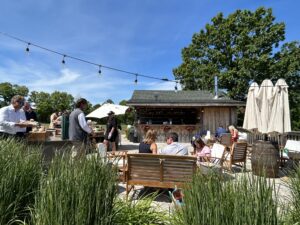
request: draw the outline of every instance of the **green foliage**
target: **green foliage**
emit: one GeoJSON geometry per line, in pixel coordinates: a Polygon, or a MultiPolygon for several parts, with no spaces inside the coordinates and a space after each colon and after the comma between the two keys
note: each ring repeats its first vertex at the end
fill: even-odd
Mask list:
{"type": "Polygon", "coordinates": [[[25,97],[27,96],[29,91],[27,87],[23,86],[16,85],[12,85],[11,83],[6,82],[4,83],[0,83],[0,107],[2,107],[10,104],[11,98],[15,95],[20,95],[25,97]]]}
{"type": "Polygon", "coordinates": [[[98,157],[82,158],[76,161],[66,154],[64,157],[57,157],[51,165],[47,176],[41,184],[40,191],[36,198],[35,207],[33,211],[34,225],[59,225],[63,224],[70,225],[79,225],[86,224],[93,225],[112,224],[113,213],[113,203],[116,196],[116,174],[108,164],[104,164],[98,157]]]}
{"type": "Polygon", "coordinates": [[[0,224],[15,224],[14,221],[20,220],[18,221],[30,222],[31,218],[30,213],[30,208],[32,208],[34,203],[34,197],[38,188],[42,173],[41,162],[41,156],[40,154],[41,150],[39,147],[27,146],[25,143],[11,139],[0,139],[0,224]]]}
{"type": "Polygon", "coordinates": [[[129,201],[125,202],[121,200],[117,200],[114,207],[115,215],[114,219],[113,224],[118,225],[161,225],[168,224],[169,218],[165,212],[161,211],[160,212],[158,208],[154,208],[151,204],[155,196],[148,196],[144,198],[137,201],[129,201]]]}
{"type": "Polygon", "coordinates": [[[300,169],[299,164],[291,175],[292,177],[290,181],[288,183],[288,187],[290,188],[291,192],[291,198],[290,196],[291,203],[290,207],[287,207],[286,224],[300,224],[300,179],[300,169]]]}
{"type": "Polygon", "coordinates": [[[50,118],[50,116],[53,112],[58,111],[71,110],[72,108],[74,99],[73,96],[65,92],[60,92],[56,91],[50,94],[45,92],[38,92],[34,91],[32,92],[31,92],[29,97],[29,101],[34,102],[35,102],[37,106],[37,110],[38,120],[41,122],[49,122],[50,118]]]}
{"type": "Polygon", "coordinates": [[[246,224],[258,225],[262,224],[267,225],[279,224],[279,220],[280,216],[277,212],[277,196],[274,190],[275,184],[269,181],[265,178],[246,175],[236,179],[227,181],[222,180],[214,174],[212,174],[205,177],[200,175],[196,177],[191,185],[191,188],[185,190],[185,196],[184,200],[185,204],[182,209],[177,211],[174,224],[181,225],[189,224],[190,225],[197,225],[206,224],[216,225],[221,224],[225,225],[246,224]],[[272,194],[275,196],[273,200],[272,194]]]}
{"type": "MultiPolygon", "coordinates": [[[[118,118],[119,123],[126,124],[130,124],[131,126],[134,122],[135,115],[134,110],[131,106],[127,111],[126,114],[122,115],[119,115],[118,118]]],[[[127,100],[123,100],[119,102],[119,105],[123,105],[126,106],[127,104],[127,100]]]]}
{"type": "Polygon", "coordinates": [[[262,7],[253,12],[248,10],[238,10],[226,18],[220,13],[215,17],[211,19],[212,23],[205,26],[205,29],[201,29],[199,33],[195,33],[192,38],[192,43],[187,47],[182,50],[182,64],[178,67],[173,69],[174,75],[181,83],[185,90],[212,90],[214,83],[214,76],[217,75],[219,79],[219,86],[228,90],[229,97],[238,100],[245,100],[250,81],[254,81],[260,84],[265,79],[270,79],[275,81],[279,78],[284,78],[290,87],[290,101],[293,125],[293,129],[299,129],[299,120],[299,116],[300,106],[299,102],[300,90],[299,74],[300,68],[300,48],[298,42],[285,43],[279,50],[280,42],[285,39],[285,27],[284,23],[276,23],[271,9],[266,9],[262,7]]]}

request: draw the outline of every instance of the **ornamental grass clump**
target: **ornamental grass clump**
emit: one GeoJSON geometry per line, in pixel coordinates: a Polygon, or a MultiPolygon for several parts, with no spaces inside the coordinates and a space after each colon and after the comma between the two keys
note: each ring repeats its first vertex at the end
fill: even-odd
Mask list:
{"type": "Polygon", "coordinates": [[[113,224],[116,225],[150,225],[148,224],[155,225],[162,225],[169,224],[169,215],[165,212],[159,209],[159,207],[152,204],[156,194],[150,195],[137,200],[127,201],[120,200],[118,199],[115,204],[114,210],[115,214],[113,224]]]}
{"type": "Polygon", "coordinates": [[[256,177],[249,175],[243,175],[232,180],[225,181],[216,175],[211,174],[211,175],[205,177],[201,175],[197,175],[194,179],[190,188],[185,190],[185,204],[181,209],[177,211],[174,224],[205,225],[209,224],[212,225],[234,225],[243,224],[260,225],[279,224],[279,217],[277,211],[277,195],[275,191],[275,184],[266,178],[260,177],[256,177]]]}
{"type": "Polygon", "coordinates": [[[18,221],[22,221],[26,223],[29,223],[31,219],[30,214],[30,208],[32,208],[34,203],[34,197],[38,188],[42,174],[41,159],[41,148],[28,145],[24,142],[9,138],[7,139],[0,139],[0,224],[14,224],[18,221]]]}
{"type": "Polygon", "coordinates": [[[50,166],[47,176],[41,184],[39,193],[36,198],[35,207],[33,211],[34,225],[79,225],[86,224],[93,225],[112,224],[113,214],[113,205],[116,195],[117,190],[116,181],[116,173],[109,164],[105,164],[97,157],[73,159],[68,155],[56,157],[50,166]]]}
{"type": "Polygon", "coordinates": [[[290,180],[287,182],[287,186],[289,187],[291,195],[289,201],[289,206],[285,208],[287,213],[285,218],[286,224],[300,224],[300,166],[298,165],[299,166],[295,166],[295,171],[290,174],[291,176],[290,180]]]}

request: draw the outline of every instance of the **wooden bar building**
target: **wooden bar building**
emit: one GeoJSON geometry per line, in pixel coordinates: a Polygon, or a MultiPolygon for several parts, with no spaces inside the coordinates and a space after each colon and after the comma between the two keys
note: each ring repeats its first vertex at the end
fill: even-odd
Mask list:
{"type": "Polygon", "coordinates": [[[131,98],[127,103],[128,106],[134,107],[136,113],[135,122],[135,127],[138,139],[138,141],[141,141],[146,131],[151,128],[156,130],[158,134],[158,142],[164,142],[166,133],[170,131],[178,132],[180,142],[189,142],[194,134],[209,130],[213,136],[217,127],[221,125],[225,128],[232,124],[235,125],[237,122],[237,107],[242,106],[246,106],[244,102],[237,101],[230,99],[227,97],[216,97],[208,91],[176,91],[154,90],[135,90],[131,98]]]}

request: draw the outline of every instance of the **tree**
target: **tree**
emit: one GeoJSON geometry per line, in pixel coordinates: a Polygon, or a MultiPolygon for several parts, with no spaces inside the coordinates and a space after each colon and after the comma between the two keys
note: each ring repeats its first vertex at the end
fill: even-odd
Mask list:
{"type": "Polygon", "coordinates": [[[8,82],[4,82],[6,83],[0,83],[0,106],[2,107],[10,104],[11,98],[15,95],[20,95],[26,97],[27,97],[29,91],[27,87],[25,86],[14,85],[8,82]]]}
{"type": "Polygon", "coordinates": [[[107,103],[114,104],[113,100],[109,99],[108,99],[104,102],[103,103],[103,104],[107,103]]]}
{"type": "MultiPolygon", "coordinates": [[[[284,78],[290,87],[290,103],[295,109],[291,110],[292,117],[292,121],[299,121],[299,91],[300,86],[299,77],[300,63],[299,42],[285,43],[279,48],[280,44],[285,38],[285,27],[284,23],[274,23],[275,18],[272,14],[272,10],[261,7],[253,12],[246,10],[239,10],[225,18],[221,12],[212,19],[212,23],[205,26],[206,27],[193,35],[191,44],[182,50],[182,64],[178,67],[173,69],[174,77],[179,80],[184,90],[195,90],[199,89],[208,90],[212,90],[214,85],[214,76],[218,75],[220,88],[225,88],[229,97],[238,100],[245,100],[249,85],[253,81],[260,83],[267,78],[275,81],[279,78],[284,78]]],[[[293,129],[299,129],[300,126],[293,123],[293,129]]]]}
{"type": "Polygon", "coordinates": [[[29,101],[35,102],[37,106],[37,110],[38,118],[40,122],[49,122],[50,116],[53,112],[58,111],[60,111],[71,110],[74,103],[74,99],[73,96],[65,92],[60,92],[56,91],[50,94],[49,93],[32,91],[30,94],[29,101]]]}

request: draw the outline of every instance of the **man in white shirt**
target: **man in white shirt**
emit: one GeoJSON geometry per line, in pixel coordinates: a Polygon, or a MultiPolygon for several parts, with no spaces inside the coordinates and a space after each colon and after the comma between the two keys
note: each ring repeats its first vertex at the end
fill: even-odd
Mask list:
{"type": "Polygon", "coordinates": [[[159,154],[172,155],[188,155],[188,151],[187,147],[183,146],[183,145],[178,143],[178,134],[174,132],[170,132],[172,133],[168,133],[166,137],[167,145],[167,146],[162,149],[159,154]]]}
{"type": "Polygon", "coordinates": [[[74,142],[74,147],[77,148],[77,154],[81,155],[85,153],[87,141],[88,141],[88,135],[94,133],[92,129],[87,124],[83,110],[85,110],[87,106],[87,100],[83,98],[79,98],[81,99],[78,99],[75,105],[75,109],[72,111],[69,117],[69,139],[74,142]]]}
{"type": "Polygon", "coordinates": [[[11,101],[11,105],[3,107],[0,110],[0,136],[5,138],[6,137],[14,136],[19,137],[24,137],[25,131],[26,133],[26,127],[29,126],[25,124],[26,118],[25,113],[22,108],[24,105],[25,101],[24,97],[19,95],[16,95],[12,97],[11,101]]]}

